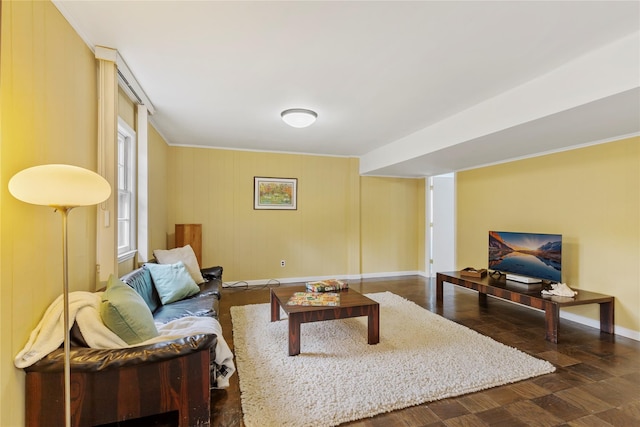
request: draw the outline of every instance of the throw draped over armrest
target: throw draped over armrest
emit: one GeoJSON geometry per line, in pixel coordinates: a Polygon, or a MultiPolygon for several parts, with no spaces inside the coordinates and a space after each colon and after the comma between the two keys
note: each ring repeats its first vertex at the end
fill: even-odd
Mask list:
{"type": "MultiPolygon", "coordinates": [[[[200,334],[142,346],[118,349],[99,349],[79,347],[72,347],[70,353],[70,365],[72,371],[92,372],[157,362],[176,358],[207,349],[215,349],[218,337],[214,334],[200,334]]],[[[59,348],[24,370],[28,372],[60,372],[64,370],[64,350],[59,348]]]]}

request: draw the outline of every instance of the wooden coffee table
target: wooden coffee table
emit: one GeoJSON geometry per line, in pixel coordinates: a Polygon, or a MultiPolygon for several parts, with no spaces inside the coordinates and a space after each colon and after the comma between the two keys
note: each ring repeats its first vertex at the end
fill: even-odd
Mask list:
{"type": "Polygon", "coordinates": [[[300,327],[302,323],[366,316],[368,317],[368,345],[377,344],[379,340],[379,304],[352,289],[340,291],[340,306],[309,306],[287,305],[289,298],[296,292],[306,292],[305,286],[286,287],[272,288],[270,293],[271,317],[272,322],[280,320],[280,307],[288,315],[289,327],[289,355],[294,356],[300,354],[300,327]]]}

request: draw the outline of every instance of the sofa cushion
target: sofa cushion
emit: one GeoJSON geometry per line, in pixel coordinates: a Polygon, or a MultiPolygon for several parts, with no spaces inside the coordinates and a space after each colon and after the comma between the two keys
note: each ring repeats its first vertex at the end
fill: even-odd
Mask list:
{"type": "Polygon", "coordinates": [[[206,316],[218,318],[218,312],[220,295],[218,290],[222,282],[218,280],[211,280],[199,285],[200,290],[197,294],[179,301],[166,305],[162,305],[153,313],[155,324],[163,323],[163,324],[181,317],[190,316],[206,316]]]}
{"type": "Polygon", "coordinates": [[[120,280],[111,275],[108,281],[107,287],[102,296],[102,300],[100,308],[100,314],[104,324],[112,331],[130,345],[139,343],[158,336],[158,332],[151,311],[141,296],[129,286],[120,280]]]}
{"type": "Polygon", "coordinates": [[[161,301],[163,305],[172,303],[193,295],[199,292],[199,288],[189,273],[186,267],[181,260],[174,264],[146,264],[145,267],[148,268],[161,301]]]}
{"type": "Polygon", "coordinates": [[[141,295],[149,307],[153,314],[162,304],[156,289],[153,283],[149,270],[143,266],[121,277],[122,281],[134,289],[137,293],[141,295]]]}
{"type": "Polygon", "coordinates": [[[153,251],[154,256],[159,264],[174,264],[180,261],[184,263],[189,273],[192,277],[196,284],[203,283],[205,280],[202,275],[195,253],[190,245],[185,245],[187,246],[168,250],[163,250],[157,249],[153,251]]]}
{"type": "Polygon", "coordinates": [[[193,316],[204,317],[204,316],[217,318],[217,314],[214,305],[214,298],[217,302],[216,296],[204,297],[199,297],[199,293],[198,295],[188,298],[160,307],[154,314],[154,321],[157,323],[165,323],[180,318],[188,316],[193,316]]]}

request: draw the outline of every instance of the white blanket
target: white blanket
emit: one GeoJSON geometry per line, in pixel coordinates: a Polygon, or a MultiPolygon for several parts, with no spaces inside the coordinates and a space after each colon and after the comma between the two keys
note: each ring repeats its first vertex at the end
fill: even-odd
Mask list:
{"type": "MultiPolygon", "coordinates": [[[[229,386],[229,378],[235,371],[232,353],[223,337],[221,327],[216,318],[190,316],[177,319],[164,324],[156,324],[159,336],[135,345],[129,345],[103,324],[99,311],[102,292],[90,292],[78,291],[69,293],[69,326],[71,327],[75,321],[89,347],[102,349],[119,348],[126,348],[172,340],[178,338],[200,334],[217,334],[217,340],[214,363],[218,372],[217,387],[221,388],[229,386]]],[[[24,368],[35,363],[59,347],[64,340],[63,298],[61,294],[48,308],[40,322],[32,332],[25,347],[17,354],[14,360],[15,367],[24,368]]]]}

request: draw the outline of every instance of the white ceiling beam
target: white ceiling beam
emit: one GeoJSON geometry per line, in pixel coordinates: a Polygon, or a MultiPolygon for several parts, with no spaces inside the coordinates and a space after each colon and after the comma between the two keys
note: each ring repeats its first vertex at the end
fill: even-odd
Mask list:
{"type": "Polygon", "coordinates": [[[591,52],[531,81],[405,137],[363,155],[360,160],[360,174],[370,174],[381,169],[478,138],[520,125],[623,92],[640,87],[640,34],[636,32],[613,43],[591,52]]]}

